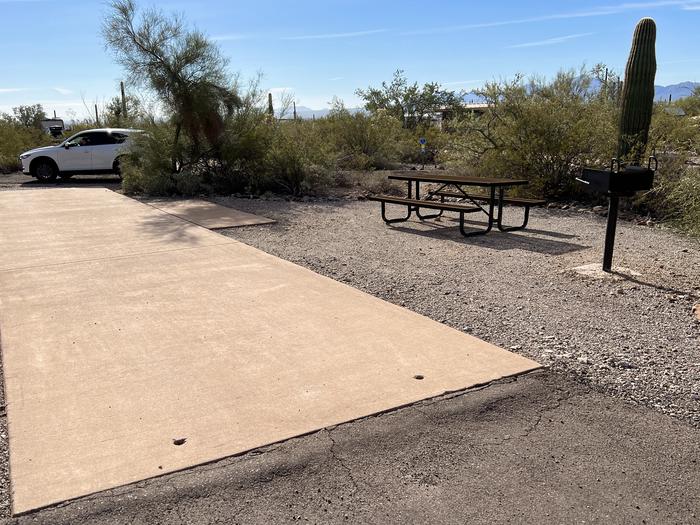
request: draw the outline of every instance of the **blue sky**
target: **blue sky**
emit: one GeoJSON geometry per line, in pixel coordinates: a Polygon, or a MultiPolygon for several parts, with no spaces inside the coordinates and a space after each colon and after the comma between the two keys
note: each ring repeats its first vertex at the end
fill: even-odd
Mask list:
{"type": "MultiPolygon", "coordinates": [[[[188,1],[159,2],[162,10],[180,12],[193,25],[217,41],[231,62],[231,69],[247,79],[263,72],[263,85],[277,95],[284,90],[294,94],[298,104],[319,110],[337,95],[350,106],[359,104],[353,90],[389,79],[396,68],[404,69],[409,78],[420,82],[438,81],[451,90],[471,89],[490,79],[508,78],[519,72],[550,77],[559,70],[604,62],[619,72],[623,71],[635,22],[645,15],[657,20],[657,84],[667,85],[687,80],[700,81],[700,0],[619,2],[612,1],[505,1],[479,2],[448,0],[344,0],[188,1]]],[[[104,2],[85,0],[0,0],[0,18],[4,21],[0,49],[0,112],[19,104],[42,103],[50,114],[55,109],[61,117],[87,117],[86,104],[102,103],[117,93],[122,73],[102,44],[99,25],[108,8],[104,2]]],[[[151,6],[152,1],[141,1],[138,5],[151,6]]]]}

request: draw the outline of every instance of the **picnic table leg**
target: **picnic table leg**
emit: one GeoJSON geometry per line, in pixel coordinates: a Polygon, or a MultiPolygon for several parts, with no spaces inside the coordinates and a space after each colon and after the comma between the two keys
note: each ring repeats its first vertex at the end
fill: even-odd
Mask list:
{"type": "Polygon", "coordinates": [[[499,188],[498,209],[497,222],[498,227],[500,230],[502,225],[503,209],[504,188],[501,185],[499,188]]]}
{"type": "MultiPolygon", "coordinates": [[[[386,224],[390,224],[400,222],[405,222],[410,219],[414,207],[410,205],[407,205],[407,213],[405,217],[401,217],[393,219],[388,219],[386,215],[386,203],[383,201],[381,201],[381,215],[383,220],[386,224]]],[[[407,191],[409,199],[412,199],[413,191],[413,182],[409,180],[408,185],[407,191]]],[[[416,184],[416,193],[418,193],[418,188],[416,184]]]]}
{"type": "Polygon", "coordinates": [[[411,216],[413,208],[410,204],[407,207],[407,216],[393,219],[388,219],[386,216],[386,203],[383,201],[381,201],[381,215],[383,220],[386,224],[390,224],[400,222],[406,222],[411,216]]]}
{"type": "MultiPolygon", "coordinates": [[[[443,210],[441,210],[437,213],[428,215],[422,215],[420,212],[420,207],[416,205],[415,210],[417,216],[420,220],[435,219],[441,217],[443,213],[443,210]]],[[[420,200],[420,195],[419,182],[420,181],[416,180],[416,200],[420,200]]]]}
{"type": "Polygon", "coordinates": [[[488,216],[488,222],[486,230],[466,232],[464,228],[464,212],[460,212],[460,231],[463,236],[467,237],[480,235],[484,235],[490,232],[492,228],[494,221],[495,195],[495,187],[492,186],[490,190],[490,200],[488,216]]]}
{"type": "Polygon", "coordinates": [[[503,226],[503,203],[504,189],[502,186],[499,190],[499,203],[497,221],[497,226],[500,231],[505,232],[514,231],[524,229],[527,225],[529,218],[529,212],[530,206],[525,204],[524,209],[524,219],[521,225],[517,226],[503,226]]]}

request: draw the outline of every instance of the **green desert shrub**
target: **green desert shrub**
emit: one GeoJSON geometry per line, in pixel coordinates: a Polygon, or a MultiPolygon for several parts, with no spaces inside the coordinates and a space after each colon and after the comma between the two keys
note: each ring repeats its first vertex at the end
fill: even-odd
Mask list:
{"type": "Polygon", "coordinates": [[[608,166],[615,148],[616,130],[616,112],[613,102],[590,91],[592,77],[584,72],[560,72],[550,83],[537,78],[525,83],[520,76],[511,81],[491,82],[476,93],[488,102],[488,107],[483,115],[467,117],[454,124],[455,130],[448,159],[454,165],[467,167],[485,175],[528,179],[530,192],[548,197],[564,198],[574,196],[581,190],[575,180],[582,166],[608,166]]]}
{"type": "Polygon", "coordinates": [[[689,232],[700,233],[700,215],[698,211],[700,196],[698,179],[699,171],[688,162],[700,151],[700,126],[693,118],[681,117],[667,110],[669,106],[665,104],[657,104],[654,109],[649,136],[648,154],[655,154],[658,160],[658,169],[655,176],[654,188],[650,191],[638,196],[634,199],[632,209],[637,212],[651,215],[670,222],[689,232]]]}
{"type": "Polygon", "coordinates": [[[233,193],[247,191],[258,187],[265,178],[266,171],[266,159],[276,131],[275,126],[269,122],[266,112],[251,100],[246,100],[246,104],[226,121],[226,132],[221,151],[222,168],[212,175],[212,186],[214,191],[222,193],[233,193]]]}
{"type": "Polygon", "coordinates": [[[307,171],[307,166],[303,153],[293,139],[287,134],[282,132],[276,134],[270,149],[266,157],[267,176],[256,181],[259,190],[276,186],[282,190],[294,194],[301,193],[304,188],[307,171]]]}
{"type": "Polygon", "coordinates": [[[335,164],[340,169],[362,170],[373,169],[383,169],[392,167],[398,159],[398,146],[401,131],[401,123],[383,110],[371,115],[363,112],[351,113],[344,108],[342,103],[336,102],[335,106],[328,116],[311,123],[310,129],[306,131],[316,135],[316,142],[324,145],[325,151],[333,155],[335,164]]]}
{"type": "Polygon", "coordinates": [[[314,122],[302,121],[293,121],[277,123],[264,161],[265,165],[263,176],[257,178],[255,182],[257,191],[273,190],[299,194],[314,190],[329,183],[331,179],[332,156],[328,146],[314,128],[314,122]]]}
{"type": "Polygon", "coordinates": [[[49,145],[52,143],[51,137],[47,134],[36,128],[23,126],[5,119],[0,119],[0,173],[9,173],[21,170],[21,164],[19,160],[19,155],[23,152],[38,147],[49,145]]]}
{"type": "Polygon", "coordinates": [[[635,197],[632,203],[632,210],[638,213],[651,215],[683,230],[693,234],[700,234],[700,170],[695,166],[688,165],[684,157],[675,153],[657,153],[659,164],[655,177],[654,188],[650,191],[635,197]]]}
{"type": "Polygon", "coordinates": [[[696,235],[700,235],[700,171],[696,168],[688,168],[681,176],[676,184],[671,187],[668,195],[668,199],[675,213],[670,218],[672,223],[683,230],[687,231],[696,235]]]}
{"type": "Polygon", "coordinates": [[[700,116],[700,86],[696,86],[691,95],[685,98],[680,99],[674,103],[679,107],[689,116],[700,116]]]}
{"type": "Polygon", "coordinates": [[[399,161],[407,163],[416,163],[441,164],[448,148],[450,140],[450,135],[435,126],[425,126],[410,130],[405,130],[401,135],[399,143],[399,161]],[[426,139],[425,152],[423,153],[419,140],[422,138],[426,139]]]}
{"type": "MultiPolygon", "coordinates": [[[[122,182],[123,190],[127,193],[143,193],[151,195],[168,195],[178,193],[178,179],[174,176],[180,169],[177,153],[173,149],[173,125],[162,123],[147,127],[146,133],[135,135],[132,139],[131,151],[121,160],[122,182]]],[[[178,147],[182,147],[180,142],[178,147]]]]}
{"type": "Polygon", "coordinates": [[[207,192],[206,188],[203,184],[203,178],[201,173],[195,168],[188,168],[172,175],[177,193],[186,196],[192,196],[207,192]]]}
{"type": "Polygon", "coordinates": [[[649,144],[647,153],[667,153],[687,159],[691,155],[696,154],[700,148],[700,121],[693,118],[683,117],[673,113],[672,106],[662,103],[657,103],[654,108],[649,135],[649,144]]]}

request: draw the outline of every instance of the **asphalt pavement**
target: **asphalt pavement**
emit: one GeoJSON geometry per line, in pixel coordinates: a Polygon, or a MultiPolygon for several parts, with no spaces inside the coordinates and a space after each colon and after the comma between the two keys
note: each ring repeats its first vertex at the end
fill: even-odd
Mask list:
{"type": "Polygon", "coordinates": [[[697,523],[700,518],[699,430],[669,416],[617,400],[550,371],[539,371],[460,394],[423,402],[382,415],[355,421],[236,457],[91,496],[11,520],[15,523],[73,524],[78,523],[291,523],[697,523]]]}

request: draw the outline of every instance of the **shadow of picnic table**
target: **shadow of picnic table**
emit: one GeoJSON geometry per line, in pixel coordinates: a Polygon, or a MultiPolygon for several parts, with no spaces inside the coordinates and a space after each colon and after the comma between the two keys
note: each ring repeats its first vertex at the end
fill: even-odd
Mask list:
{"type": "MultiPolygon", "coordinates": [[[[391,225],[392,229],[403,232],[426,237],[446,239],[459,243],[477,246],[481,246],[500,251],[515,250],[521,250],[550,255],[561,255],[591,248],[591,246],[560,239],[576,239],[577,236],[553,231],[537,229],[528,229],[516,232],[501,232],[497,230],[493,230],[487,235],[469,238],[462,236],[458,226],[444,223],[410,221],[404,224],[414,223],[431,228],[430,230],[418,229],[408,226],[391,225]]],[[[472,224],[478,227],[483,227],[483,223],[465,220],[466,225],[472,224]]]]}

